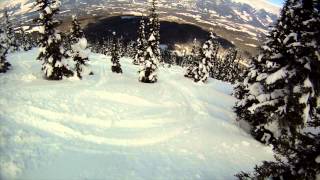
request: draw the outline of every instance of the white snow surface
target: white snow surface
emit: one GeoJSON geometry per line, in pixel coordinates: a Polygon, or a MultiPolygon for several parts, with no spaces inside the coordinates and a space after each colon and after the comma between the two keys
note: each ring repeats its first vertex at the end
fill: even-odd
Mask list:
{"type": "Polygon", "coordinates": [[[233,175],[241,171],[251,171],[254,165],[264,160],[272,160],[272,148],[261,145],[242,130],[234,120],[235,116],[231,109],[235,101],[231,95],[232,85],[211,79],[207,84],[196,84],[182,75],[184,71],[181,67],[159,68],[159,81],[154,84],[145,84],[138,82],[138,66],[131,65],[132,60],[127,58],[121,58],[123,75],[113,74],[110,69],[111,63],[104,55],[96,54],[90,54],[90,64],[95,75],[83,77],[83,80],[65,79],[61,81],[47,81],[42,78],[41,63],[36,60],[38,49],[27,52],[11,54],[7,57],[14,68],[5,74],[0,74],[0,179],[72,179],[147,179],[234,179],[233,175]]]}

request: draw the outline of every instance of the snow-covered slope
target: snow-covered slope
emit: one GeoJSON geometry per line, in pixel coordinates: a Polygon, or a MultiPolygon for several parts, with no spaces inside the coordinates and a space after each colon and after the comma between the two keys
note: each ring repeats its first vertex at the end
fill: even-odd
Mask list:
{"type": "MultiPolygon", "coordinates": [[[[254,27],[267,29],[270,25],[276,21],[280,8],[269,3],[264,0],[260,0],[247,2],[243,0],[221,0],[217,1],[203,0],[161,0],[158,4],[160,13],[166,16],[177,16],[177,14],[191,14],[183,19],[194,18],[194,16],[199,16],[207,23],[216,23],[219,25],[226,26],[231,23],[238,23],[237,27],[242,24],[249,25],[254,27]],[[222,23],[225,21],[229,23],[222,23]]],[[[61,14],[65,16],[70,16],[71,14],[78,13],[83,15],[102,16],[108,13],[114,14],[123,13],[129,13],[139,15],[143,12],[146,12],[146,5],[148,5],[147,0],[125,0],[121,1],[117,0],[111,0],[107,1],[99,0],[93,0],[89,1],[83,0],[64,0],[62,3],[61,14]]],[[[14,15],[31,15],[33,10],[31,9],[33,1],[31,0],[21,0],[17,1],[5,1],[6,3],[0,4],[0,10],[6,6],[9,6],[14,15]]],[[[196,17],[193,21],[197,21],[196,17]]]]}
{"type": "Polygon", "coordinates": [[[31,0],[13,0],[15,1],[7,0],[2,0],[0,3],[0,7],[6,7],[8,8],[13,7],[19,5],[23,5],[27,3],[27,2],[31,0]]]}
{"type": "Polygon", "coordinates": [[[14,68],[6,74],[0,74],[0,149],[1,153],[0,164],[0,179],[114,179],[217,179],[232,179],[234,174],[242,170],[250,170],[253,165],[263,160],[272,160],[272,152],[270,148],[263,146],[254,140],[236,125],[232,108],[235,99],[230,96],[232,89],[231,85],[211,79],[208,84],[196,84],[183,77],[183,69],[176,67],[160,69],[159,76],[160,81],[155,84],[145,84],[137,82],[137,73],[138,67],[132,65],[130,59],[122,59],[124,75],[111,74],[109,58],[95,53],[90,55],[91,65],[95,75],[79,80],[48,81],[41,79],[40,62],[36,61],[37,49],[24,53],[11,54],[8,58],[14,68]]]}
{"type": "Polygon", "coordinates": [[[275,14],[279,14],[280,10],[280,7],[269,2],[267,1],[269,0],[253,0],[255,1],[251,0],[252,1],[246,0],[233,0],[231,1],[238,2],[251,5],[253,7],[258,10],[263,9],[271,13],[275,14]]]}

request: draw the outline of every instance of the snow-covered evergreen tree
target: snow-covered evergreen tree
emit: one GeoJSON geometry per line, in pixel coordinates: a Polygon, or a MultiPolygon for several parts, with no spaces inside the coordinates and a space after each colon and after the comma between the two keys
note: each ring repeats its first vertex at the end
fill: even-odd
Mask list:
{"type": "Polygon", "coordinates": [[[255,172],[251,173],[242,172],[236,175],[240,180],[255,179],[259,180],[262,179],[282,179],[313,180],[317,179],[320,173],[320,133],[316,134],[310,133],[304,133],[302,134],[298,134],[296,140],[296,144],[288,143],[286,139],[280,139],[275,149],[276,155],[275,157],[276,161],[264,161],[261,165],[254,168],[255,172]]]}
{"type": "Polygon", "coordinates": [[[200,56],[200,48],[198,44],[197,39],[194,39],[193,42],[191,53],[192,54],[188,56],[188,64],[189,64],[186,70],[186,72],[184,76],[189,78],[193,78],[194,76],[194,72],[193,72],[196,68],[197,67],[199,66],[200,56]]]}
{"type": "Polygon", "coordinates": [[[75,70],[78,78],[82,79],[83,75],[86,75],[93,74],[89,69],[87,63],[89,61],[88,54],[87,43],[87,39],[86,39],[79,23],[76,16],[73,16],[72,27],[69,38],[71,45],[71,55],[76,64],[75,65],[75,70]]]}
{"type": "Polygon", "coordinates": [[[137,42],[135,58],[134,59],[133,64],[138,65],[142,64],[144,61],[145,54],[147,46],[147,41],[145,31],[145,21],[142,16],[142,19],[140,21],[140,26],[139,26],[137,42]]]}
{"type": "Polygon", "coordinates": [[[9,21],[9,16],[7,10],[5,10],[4,13],[4,33],[6,34],[6,38],[5,43],[8,45],[5,45],[9,48],[9,52],[14,52],[19,50],[19,45],[17,41],[15,32],[14,31],[13,26],[10,20],[9,21]]]}
{"type": "Polygon", "coordinates": [[[40,52],[38,58],[38,60],[42,61],[42,69],[44,73],[44,78],[51,80],[61,80],[64,76],[68,77],[73,75],[73,73],[64,63],[63,65],[65,51],[62,46],[62,41],[61,34],[57,31],[57,27],[60,23],[60,21],[54,19],[54,15],[58,13],[61,2],[58,0],[37,0],[36,5],[38,6],[39,16],[40,17],[35,20],[38,24],[38,30],[41,35],[40,42],[39,47],[40,45],[40,52]]]}
{"type": "Polygon", "coordinates": [[[215,79],[223,80],[221,81],[229,82],[233,84],[237,81],[239,73],[240,75],[241,73],[241,69],[239,68],[239,64],[237,61],[236,63],[238,52],[235,48],[229,48],[226,53],[226,54],[221,62],[220,60],[220,69],[219,71],[220,73],[216,75],[218,77],[215,79]]]}
{"type": "Polygon", "coordinates": [[[0,73],[4,73],[8,71],[11,65],[7,60],[6,56],[8,52],[9,48],[7,43],[7,39],[6,34],[1,28],[0,31],[0,73]]]}
{"type": "MultiPolygon", "coordinates": [[[[152,48],[155,58],[157,58],[160,63],[164,62],[161,60],[160,43],[160,24],[159,15],[157,12],[157,7],[158,0],[152,0],[151,2],[150,15],[149,13],[147,28],[148,28],[146,32],[147,32],[147,36],[146,36],[148,41],[150,40],[151,36],[153,36],[155,40],[152,46],[152,48]]],[[[150,45],[149,43],[148,45],[150,45]]]]}
{"type": "Polygon", "coordinates": [[[113,32],[113,38],[111,54],[111,58],[112,66],[111,68],[112,72],[117,73],[122,73],[122,70],[120,62],[119,46],[119,42],[116,36],[116,32],[113,32]]]}
{"type": "Polygon", "coordinates": [[[244,78],[246,77],[245,75],[247,71],[247,66],[246,68],[245,62],[247,62],[246,58],[245,60],[241,55],[239,55],[233,65],[234,73],[233,72],[234,78],[232,81],[234,84],[239,84],[237,83],[243,82],[244,78]]]}
{"type": "Polygon", "coordinates": [[[293,139],[296,135],[306,124],[317,116],[317,108],[319,108],[320,78],[320,56],[319,31],[320,15],[319,10],[315,7],[319,7],[319,1],[299,0],[287,0],[281,14],[279,21],[270,33],[261,53],[258,58],[253,59],[248,77],[244,80],[244,96],[236,104],[235,109],[239,119],[248,121],[252,128],[253,135],[257,135],[256,131],[262,127],[271,130],[278,137],[284,134],[293,139]],[[271,125],[278,128],[270,129],[271,125]]]}
{"type": "Polygon", "coordinates": [[[220,45],[218,41],[216,36],[212,33],[214,32],[210,32],[210,38],[209,40],[211,52],[210,62],[212,66],[211,65],[210,72],[210,77],[217,79],[218,79],[219,76],[221,72],[222,74],[221,67],[221,61],[218,57],[219,52],[220,48],[220,45]]]}
{"type": "Polygon", "coordinates": [[[192,69],[193,76],[194,77],[192,77],[195,82],[200,82],[198,81],[205,82],[208,80],[208,79],[210,75],[210,72],[213,66],[212,63],[216,55],[215,52],[215,45],[214,40],[217,38],[213,35],[212,31],[210,34],[210,38],[203,44],[200,55],[201,59],[199,62],[198,66],[194,67],[193,71],[192,69]]]}
{"type": "Polygon", "coordinates": [[[125,55],[126,57],[130,57],[130,58],[134,59],[136,54],[136,47],[135,49],[136,44],[135,41],[131,41],[127,43],[125,50],[125,55]]]}
{"type": "Polygon", "coordinates": [[[141,67],[139,73],[139,80],[140,82],[149,83],[153,83],[157,82],[158,79],[157,74],[158,65],[160,61],[161,57],[160,48],[159,49],[160,41],[160,26],[159,17],[156,11],[156,5],[157,1],[153,0],[152,2],[152,6],[150,10],[150,13],[148,21],[148,35],[148,39],[146,51],[144,53],[145,57],[144,58],[144,62],[141,67]]]}
{"type": "Polygon", "coordinates": [[[261,137],[265,140],[264,132],[255,133],[272,123],[276,124],[280,132],[276,140],[272,142],[276,154],[274,162],[264,161],[262,165],[255,167],[255,172],[250,174],[243,172],[236,175],[239,179],[318,179],[320,172],[320,135],[319,131],[320,125],[320,100],[319,96],[320,86],[319,80],[320,74],[319,37],[320,31],[317,26],[320,22],[320,15],[319,11],[320,5],[320,1],[298,0],[287,0],[282,11],[281,17],[273,31],[269,35],[268,40],[262,48],[262,52],[257,59],[254,59],[249,73],[243,84],[243,90],[239,89],[244,95],[236,105],[237,114],[240,119],[249,121],[253,128],[253,135],[261,137]]]}
{"type": "Polygon", "coordinates": [[[17,44],[20,44],[22,50],[27,51],[31,50],[32,49],[32,45],[30,41],[31,41],[30,38],[31,35],[27,34],[23,28],[21,28],[20,33],[19,43],[17,44]]]}
{"type": "Polygon", "coordinates": [[[154,52],[154,50],[157,45],[156,46],[157,41],[154,35],[152,33],[148,41],[148,47],[147,47],[144,59],[144,63],[143,63],[139,72],[139,80],[140,82],[149,83],[153,83],[157,82],[157,73],[159,60],[158,58],[154,52]]]}
{"type": "MultiPolygon", "coordinates": [[[[125,41],[123,36],[120,36],[120,38],[117,38],[117,40],[118,52],[120,57],[124,57],[127,52],[126,51],[126,47],[127,49],[125,42],[123,41],[125,41]]],[[[113,43],[113,38],[112,40],[112,45],[113,43]]],[[[112,49],[111,50],[112,52],[112,49]]]]}
{"type": "Polygon", "coordinates": [[[99,51],[103,52],[101,53],[106,55],[109,56],[111,55],[112,47],[113,42],[112,42],[113,40],[109,38],[105,39],[103,39],[102,46],[101,50],[99,51]]]}
{"type": "Polygon", "coordinates": [[[177,52],[173,51],[171,52],[170,53],[170,59],[167,60],[169,61],[165,62],[170,65],[176,65],[177,61],[177,56],[178,58],[177,52]]]}

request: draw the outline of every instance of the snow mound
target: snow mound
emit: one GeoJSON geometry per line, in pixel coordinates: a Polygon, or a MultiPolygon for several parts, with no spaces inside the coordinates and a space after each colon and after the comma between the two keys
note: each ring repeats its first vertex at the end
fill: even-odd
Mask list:
{"type": "Polygon", "coordinates": [[[35,59],[39,50],[35,49],[29,52],[12,54],[8,56],[13,69],[5,74],[0,74],[0,148],[1,152],[0,165],[0,179],[77,179],[232,179],[234,174],[243,170],[249,170],[259,161],[272,159],[272,152],[270,148],[260,145],[242,130],[238,128],[232,109],[235,99],[231,97],[232,85],[211,79],[207,84],[196,84],[183,77],[183,69],[179,67],[165,68],[159,68],[159,82],[152,84],[145,84],[138,82],[138,66],[132,65],[132,59],[121,58],[124,74],[120,75],[111,73],[111,66],[110,57],[98,54],[89,54],[90,64],[95,75],[86,77],[78,81],[67,79],[60,81],[47,81],[42,79],[41,63],[35,59]]]}

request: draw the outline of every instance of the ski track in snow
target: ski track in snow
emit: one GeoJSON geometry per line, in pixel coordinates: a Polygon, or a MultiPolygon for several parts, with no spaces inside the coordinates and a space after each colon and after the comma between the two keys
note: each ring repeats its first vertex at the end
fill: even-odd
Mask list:
{"type": "Polygon", "coordinates": [[[14,68],[6,74],[0,74],[0,179],[155,179],[234,179],[233,175],[242,170],[250,170],[259,161],[272,159],[272,152],[270,148],[261,145],[240,129],[234,121],[235,117],[232,111],[234,100],[231,96],[232,86],[228,84],[211,79],[208,84],[195,84],[190,80],[183,77],[183,69],[178,67],[166,68],[159,68],[159,82],[155,84],[147,84],[139,83],[137,79],[137,66],[132,65],[130,59],[121,59],[124,75],[112,74],[110,68],[110,58],[97,54],[91,54],[90,58],[94,76],[85,77],[82,81],[69,79],[57,82],[43,80],[40,71],[40,62],[36,62],[37,49],[29,52],[11,54],[8,58],[14,68]]]}

